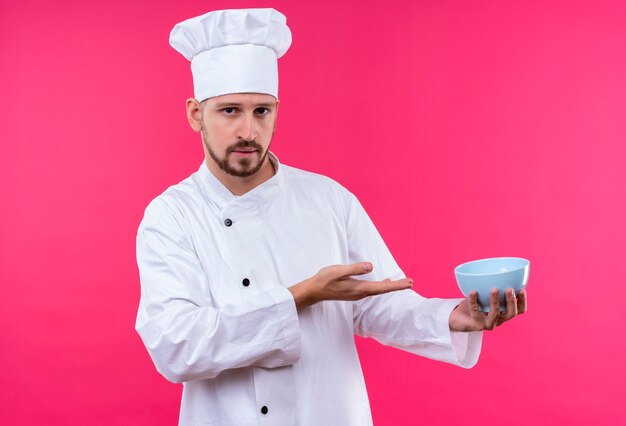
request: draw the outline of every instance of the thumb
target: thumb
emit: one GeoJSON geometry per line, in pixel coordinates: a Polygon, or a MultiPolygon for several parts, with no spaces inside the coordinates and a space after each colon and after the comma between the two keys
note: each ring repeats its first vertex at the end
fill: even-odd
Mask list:
{"type": "Polygon", "coordinates": [[[355,275],[361,275],[366,274],[373,271],[374,267],[370,262],[358,262],[350,265],[341,265],[341,271],[342,277],[346,278],[355,275]]]}
{"type": "Polygon", "coordinates": [[[327,272],[331,274],[333,279],[338,279],[347,278],[354,275],[362,275],[371,272],[373,269],[373,265],[369,262],[359,262],[354,264],[344,265],[337,265],[331,266],[327,268],[327,272]]]}

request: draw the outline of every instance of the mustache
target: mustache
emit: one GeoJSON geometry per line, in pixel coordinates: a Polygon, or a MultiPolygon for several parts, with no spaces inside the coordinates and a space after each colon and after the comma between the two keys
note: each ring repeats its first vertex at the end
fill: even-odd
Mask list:
{"type": "Polygon", "coordinates": [[[227,148],[227,154],[231,153],[237,150],[244,149],[249,149],[251,148],[256,150],[260,152],[263,150],[262,146],[254,141],[243,140],[239,140],[239,141],[232,145],[227,148]]]}

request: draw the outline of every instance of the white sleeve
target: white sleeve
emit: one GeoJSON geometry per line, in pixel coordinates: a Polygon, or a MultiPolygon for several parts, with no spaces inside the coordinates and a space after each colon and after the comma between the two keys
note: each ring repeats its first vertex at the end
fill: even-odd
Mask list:
{"type": "MultiPolygon", "coordinates": [[[[469,368],[477,363],[482,341],[482,332],[462,333],[449,331],[449,317],[451,312],[461,299],[448,299],[424,298],[411,289],[362,299],[353,304],[354,333],[364,337],[372,337],[384,344],[426,357],[469,368]]],[[[365,279],[380,280],[388,278],[394,280],[406,277],[393,258],[382,238],[356,197],[351,195],[347,226],[350,263],[365,261],[371,261],[375,269],[365,279]]]]}
{"type": "Polygon", "coordinates": [[[137,235],[137,256],[141,285],[141,297],[136,323],[136,327],[158,371],[171,381],[176,382],[213,378],[226,369],[253,366],[270,368],[293,364],[300,358],[300,334],[297,311],[291,293],[280,285],[271,290],[217,309],[212,304],[206,276],[193,248],[176,221],[162,206],[155,208],[153,203],[147,209],[137,235]]]}

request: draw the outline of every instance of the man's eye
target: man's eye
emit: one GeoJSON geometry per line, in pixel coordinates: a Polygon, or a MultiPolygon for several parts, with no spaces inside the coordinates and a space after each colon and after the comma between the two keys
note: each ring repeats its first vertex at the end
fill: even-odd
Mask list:
{"type": "Polygon", "coordinates": [[[234,114],[236,111],[236,109],[232,107],[227,107],[222,110],[225,114],[230,115],[234,114]]]}
{"type": "Polygon", "coordinates": [[[257,115],[265,115],[269,113],[269,109],[264,107],[259,107],[258,109],[257,107],[255,111],[257,115]]]}

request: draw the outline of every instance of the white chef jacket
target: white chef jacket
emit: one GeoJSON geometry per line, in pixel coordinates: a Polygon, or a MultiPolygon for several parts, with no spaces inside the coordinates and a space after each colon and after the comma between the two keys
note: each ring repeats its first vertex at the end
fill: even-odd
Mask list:
{"type": "Polygon", "coordinates": [[[136,327],[158,371],[171,381],[184,384],[179,425],[319,425],[364,426],[372,423],[368,398],[354,340],[355,333],[416,354],[470,368],[478,361],[482,333],[450,333],[447,317],[460,300],[427,299],[410,290],[370,297],[357,302],[323,301],[298,312],[288,287],[313,275],[325,266],[370,260],[375,268],[364,279],[401,279],[404,275],[356,197],[330,178],[282,165],[270,154],[277,173],[258,187],[237,198],[202,164],[199,170],[152,201],[146,210],[137,235],[137,255],[141,284],[141,296],[136,327]]]}

